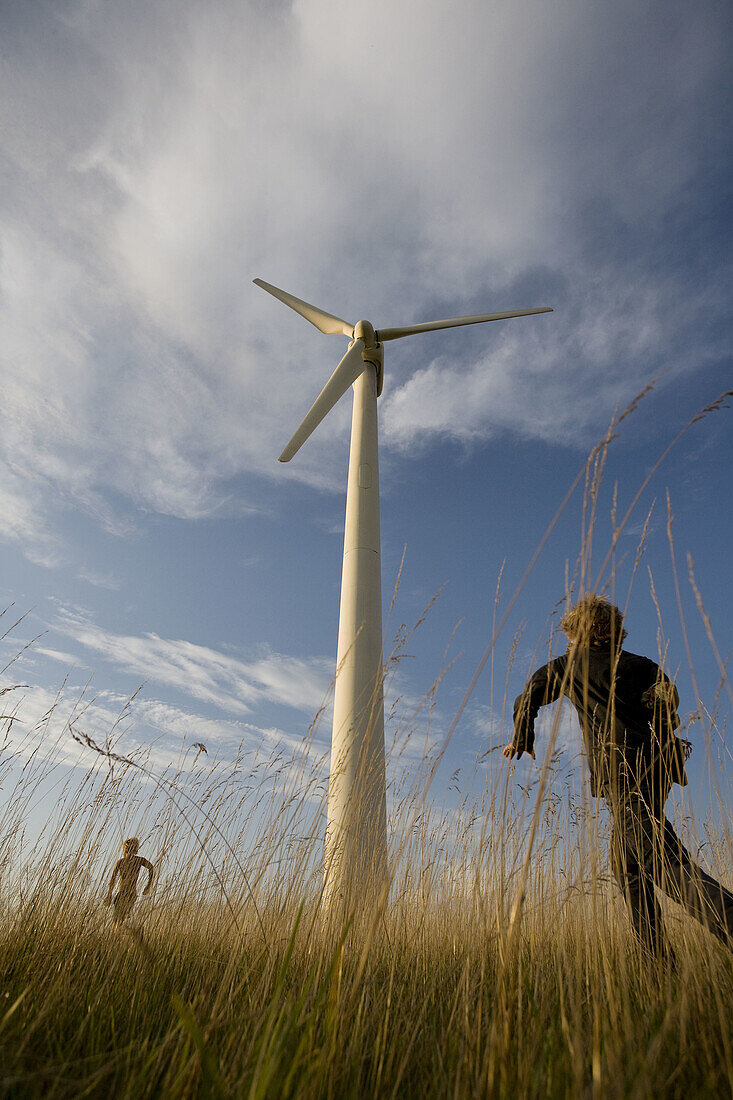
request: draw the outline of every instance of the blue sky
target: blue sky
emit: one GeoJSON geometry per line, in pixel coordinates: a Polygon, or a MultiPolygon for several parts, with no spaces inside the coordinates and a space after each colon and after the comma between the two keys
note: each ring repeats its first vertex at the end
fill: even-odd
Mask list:
{"type": "MultiPolygon", "coordinates": [[[[3,674],[3,685],[22,682],[22,715],[30,730],[68,678],[56,716],[67,762],[79,757],[62,724],[90,677],[88,727],[100,736],[142,683],[120,741],[123,750],[154,743],[158,763],[198,740],[226,760],[239,742],[298,744],[327,693],[334,666],[350,398],[346,397],[286,468],[276,458],[345,349],[251,285],[257,275],[352,321],[367,316],[378,327],[462,314],[550,305],[555,313],[414,338],[388,346],[380,418],[385,613],[405,550],[401,587],[386,633],[416,622],[435,593],[442,592],[409,646],[390,692],[389,712],[409,714],[451,659],[433,714],[436,737],[448,729],[487,645],[499,571],[505,608],[566,492],[615,413],[655,378],[655,385],[611,443],[599,501],[593,553],[594,577],[608,549],[614,484],[622,514],[677,431],[730,385],[731,16],[723,2],[414,3],[403,0],[273,3],[5,2],[0,13],[2,80],[0,236],[1,604],[14,604],[2,623],[29,614],[1,643],[7,661],[34,635],[44,635],[3,674]]],[[[719,692],[720,672],[688,579],[688,552],[722,659],[731,653],[731,410],[723,408],[690,428],[651,479],[619,541],[615,596],[628,605],[629,649],[657,655],[659,621],[650,589],[650,569],[684,716],[699,707],[681,635],[668,543],[666,489],[670,494],[681,595],[701,701],[718,715],[714,758],[723,746],[730,696],[719,692]],[[654,501],[644,552],[628,591],[639,536],[654,501]]],[[[581,545],[582,484],[559,519],[496,644],[493,699],[486,668],[447,750],[450,772],[505,738],[500,711],[543,655],[581,545]]],[[[708,806],[705,748],[700,732],[690,799],[708,806]]]]}

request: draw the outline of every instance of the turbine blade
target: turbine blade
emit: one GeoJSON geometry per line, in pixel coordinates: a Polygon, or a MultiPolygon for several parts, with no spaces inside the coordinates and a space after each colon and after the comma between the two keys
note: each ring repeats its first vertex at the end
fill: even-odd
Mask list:
{"type": "Polygon", "coordinates": [[[499,312],[488,314],[454,318],[423,323],[408,326],[379,329],[377,333],[377,339],[381,342],[397,339],[419,333],[492,321],[549,312],[554,311],[549,307],[542,307],[533,309],[499,312]]]}
{"type": "Polygon", "coordinates": [[[355,340],[336,368],[309,411],[279,457],[280,462],[289,462],[302,445],[341,397],[365,369],[366,365],[361,354],[365,346],[363,340],[355,340]]]}
{"type": "Polygon", "coordinates": [[[304,317],[324,334],[333,334],[344,335],[352,339],[354,326],[345,321],[314,306],[258,278],[252,281],[304,317]]]}

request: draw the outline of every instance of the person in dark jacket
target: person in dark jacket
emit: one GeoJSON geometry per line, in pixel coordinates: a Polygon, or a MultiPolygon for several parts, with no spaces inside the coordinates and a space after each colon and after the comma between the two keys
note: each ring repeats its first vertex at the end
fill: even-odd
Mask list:
{"type": "Polygon", "coordinates": [[[647,953],[661,959],[673,959],[664,932],[655,885],[663,889],[733,950],[733,895],[694,862],[663,812],[673,781],[685,785],[686,743],[676,736],[678,691],[655,662],[621,649],[626,634],[620,610],[608,601],[587,594],[560,621],[569,641],[568,651],[535,671],[514,704],[514,738],[503,751],[509,760],[526,752],[534,757],[534,725],[539,709],[565,695],[573,704],[579,717],[590,773],[592,794],[605,800],[612,814],[611,869],[623,892],[637,938],[647,953]]]}

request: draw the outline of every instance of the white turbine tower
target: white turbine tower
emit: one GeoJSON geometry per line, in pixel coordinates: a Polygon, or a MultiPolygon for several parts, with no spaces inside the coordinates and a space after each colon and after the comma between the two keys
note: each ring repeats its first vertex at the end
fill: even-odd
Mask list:
{"type": "Polygon", "coordinates": [[[321,333],[347,336],[350,347],[278,459],[287,463],[351,385],[354,391],[345,527],[324,870],[324,904],[331,913],[366,904],[363,892],[378,889],[386,880],[387,852],[385,757],[383,705],[383,666],[377,407],[383,379],[383,343],[413,334],[552,311],[547,307],[454,318],[377,331],[364,319],[353,325],[259,279],[254,282],[311,322],[321,333]]]}

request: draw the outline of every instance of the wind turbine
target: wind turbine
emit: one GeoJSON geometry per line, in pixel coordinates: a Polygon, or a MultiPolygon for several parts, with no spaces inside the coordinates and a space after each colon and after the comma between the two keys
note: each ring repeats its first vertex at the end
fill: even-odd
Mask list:
{"type": "Polygon", "coordinates": [[[347,351],[278,459],[288,462],[351,385],[354,393],[347,494],[328,805],[324,866],[324,906],[332,913],[343,913],[344,907],[358,904],[361,891],[381,888],[386,881],[387,859],[386,796],[383,696],[383,668],[377,406],[383,383],[383,343],[408,336],[442,329],[553,311],[548,307],[475,315],[376,330],[370,322],[362,320],[353,325],[258,278],[253,282],[301,315],[325,334],[346,336],[350,342],[347,351]]]}

